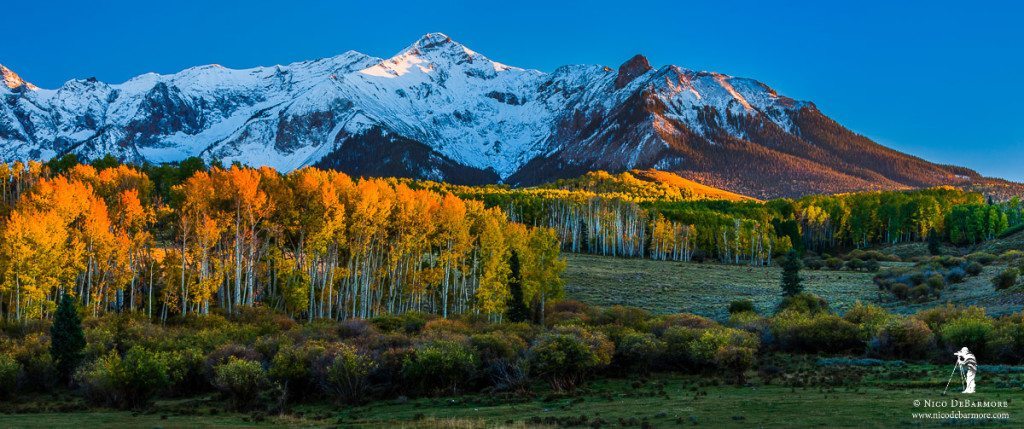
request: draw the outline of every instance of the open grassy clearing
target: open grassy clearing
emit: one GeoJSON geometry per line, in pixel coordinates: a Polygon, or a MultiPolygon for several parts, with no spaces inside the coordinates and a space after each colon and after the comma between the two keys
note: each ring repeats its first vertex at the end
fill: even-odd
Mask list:
{"type": "MultiPolygon", "coordinates": [[[[616,305],[636,306],[657,313],[687,312],[722,319],[726,318],[728,302],[739,299],[752,299],[759,312],[770,312],[779,301],[781,270],[777,267],[754,267],[706,263],[658,261],[566,253],[568,264],[565,274],[567,296],[590,304],[603,306],[616,305]]],[[[888,293],[880,293],[872,280],[874,273],[845,271],[806,270],[802,273],[806,290],[826,298],[837,312],[842,313],[859,301],[876,303],[894,312],[909,313],[949,302],[956,304],[985,306],[990,314],[997,315],[1020,311],[1024,306],[1024,295],[1016,291],[994,291],[990,279],[1005,266],[993,265],[986,268],[980,276],[968,278],[964,283],[952,285],[944,291],[942,299],[920,304],[895,301],[888,293]]],[[[909,263],[883,263],[883,269],[899,265],[909,266],[909,263]]]]}
{"type": "Polygon", "coordinates": [[[657,374],[645,379],[607,379],[595,381],[577,395],[551,395],[543,385],[536,386],[534,395],[524,397],[482,394],[457,397],[424,398],[381,401],[356,407],[325,404],[301,404],[282,414],[248,414],[224,412],[224,404],[212,396],[183,400],[158,402],[153,409],[140,413],[117,411],[87,411],[67,412],[47,411],[45,407],[75,407],[74,399],[33,398],[28,406],[39,407],[33,412],[18,401],[0,406],[0,427],[235,427],[258,426],[300,427],[360,427],[443,428],[578,426],[619,427],[699,427],[936,427],[954,425],[1001,427],[1020,427],[1024,422],[1024,395],[1020,371],[981,375],[979,392],[969,398],[973,400],[1009,401],[1009,408],[936,408],[914,407],[914,400],[966,399],[964,395],[940,396],[948,373],[943,366],[913,365],[862,367],[818,365],[813,358],[800,358],[785,373],[769,383],[751,373],[751,383],[737,387],[712,376],[657,374]],[[975,420],[954,422],[914,418],[912,413],[926,411],[947,411],[951,409],[979,412],[1007,412],[1010,420],[975,420]]]}

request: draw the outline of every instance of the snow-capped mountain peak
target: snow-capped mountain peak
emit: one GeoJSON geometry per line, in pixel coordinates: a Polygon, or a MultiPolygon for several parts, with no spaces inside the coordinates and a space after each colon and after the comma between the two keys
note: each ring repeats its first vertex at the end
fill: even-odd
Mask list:
{"type": "Polygon", "coordinates": [[[19,75],[12,70],[1,64],[0,65],[0,78],[2,78],[4,85],[8,90],[19,90],[23,88],[30,90],[38,90],[39,88],[32,84],[23,80],[19,75]]]}
{"type": "Polygon", "coordinates": [[[132,162],[173,162],[192,156],[273,167],[285,171],[309,165],[337,168],[358,175],[391,175],[470,183],[492,182],[533,183],[596,169],[660,168],[749,195],[767,196],[762,178],[751,178],[747,171],[762,173],[787,163],[806,162],[825,172],[800,178],[798,187],[820,189],[822,180],[845,183],[841,190],[876,186],[896,187],[906,183],[942,182],[951,176],[948,171],[915,158],[906,160],[873,143],[835,145],[835,141],[862,139],[820,114],[813,104],[781,96],[762,82],[668,65],[655,68],[640,54],[617,67],[574,65],[547,73],[500,64],[441,33],[428,33],[387,60],[349,51],[337,56],[282,65],[237,70],[210,64],[167,75],[147,73],[115,85],[91,79],[72,80],[56,90],[39,89],[0,65],[0,160],[46,159],[72,152],[86,159],[110,154],[132,162]],[[898,171],[910,163],[925,163],[926,178],[904,179],[898,171]],[[848,160],[866,153],[877,157],[862,167],[848,160]]]}

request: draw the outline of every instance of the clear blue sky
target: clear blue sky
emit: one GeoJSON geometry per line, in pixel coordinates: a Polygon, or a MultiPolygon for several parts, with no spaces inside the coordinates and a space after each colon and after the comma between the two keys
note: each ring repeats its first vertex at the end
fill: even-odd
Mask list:
{"type": "Polygon", "coordinates": [[[814,101],[827,115],[883,144],[938,162],[965,165],[986,174],[1024,181],[1024,76],[1024,6],[1010,2],[904,2],[900,1],[814,2],[732,1],[728,2],[556,1],[420,1],[320,2],[297,0],[269,1],[109,1],[81,2],[11,1],[2,8],[4,42],[0,44],[0,61],[40,87],[54,88],[71,78],[94,77],[116,83],[145,72],[172,73],[191,66],[212,63],[237,68],[285,63],[334,55],[350,49],[386,58],[428,32],[439,31],[500,62],[547,71],[568,63],[606,64],[614,67],[637,52],[647,55],[655,66],[671,64],[759,79],[787,96],[814,101]]]}

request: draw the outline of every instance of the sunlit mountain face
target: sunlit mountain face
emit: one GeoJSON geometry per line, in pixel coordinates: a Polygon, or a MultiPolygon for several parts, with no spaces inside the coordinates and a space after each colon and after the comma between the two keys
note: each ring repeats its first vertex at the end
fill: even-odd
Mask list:
{"type": "Polygon", "coordinates": [[[1017,185],[982,177],[968,169],[934,164],[884,147],[854,133],[822,114],[813,103],[786,98],[759,81],[668,65],[654,68],[639,54],[617,67],[569,64],[548,73],[498,63],[439,33],[428,34],[387,60],[350,51],[334,57],[276,66],[237,70],[211,65],[190,68],[171,75],[145,74],[115,85],[91,79],[73,80],[56,89],[40,89],[0,65],[0,155],[4,160],[45,159],[72,153],[88,160],[109,154],[134,163],[166,163],[192,157],[272,167],[284,171],[315,165],[367,176],[402,176],[462,183],[502,183],[529,185],[598,170],[656,169],[670,171],[701,183],[761,198],[824,192],[921,187],[942,184],[995,187],[1017,185]]]}

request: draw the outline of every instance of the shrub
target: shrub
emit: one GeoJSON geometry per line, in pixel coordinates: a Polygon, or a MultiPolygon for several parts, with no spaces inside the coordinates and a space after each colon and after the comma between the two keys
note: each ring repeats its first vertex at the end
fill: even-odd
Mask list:
{"type": "Polygon", "coordinates": [[[424,325],[421,332],[425,335],[429,335],[432,334],[442,336],[445,334],[457,334],[466,335],[470,334],[472,330],[469,325],[461,321],[456,320],[439,318],[437,319],[431,320],[424,325]]]}
{"type": "Polygon", "coordinates": [[[258,405],[262,396],[271,386],[267,373],[259,362],[242,359],[231,355],[226,362],[215,367],[214,386],[226,396],[233,408],[241,410],[251,409],[258,405]]]}
{"type": "Polygon", "coordinates": [[[369,376],[376,366],[372,359],[362,354],[358,353],[354,347],[344,344],[340,344],[327,350],[314,366],[315,375],[325,393],[330,396],[336,398],[341,402],[354,404],[365,400],[369,385],[369,376]]]}
{"type": "Polygon", "coordinates": [[[33,333],[22,338],[10,351],[13,356],[22,366],[24,377],[23,389],[47,393],[58,383],[58,371],[49,350],[48,338],[42,333],[33,333]]]}
{"type": "Polygon", "coordinates": [[[617,343],[614,360],[620,367],[644,373],[648,372],[651,367],[654,363],[659,361],[666,345],[652,334],[632,331],[623,334],[617,343]]]}
{"type": "Polygon", "coordinates": [[[509,391],[519,393],[525,393],[529,388],[529,362],[525,359],[508,360],[504,359],[498,359],[490,363],[485,370],[496,391],[509,391]]]}
{"type": "Polygon", "coordinates": [[[926,323],[918,319],[910,318],[901,318],[887,323],[869,345],[870,350],[876,355],[887,358],[916,359],[925,358],[935,345],[935,338],[933,333],[926,323]]]}
{"type": "Polygon", "coordinates": [[[21,374],[22,368],[21,364],[12,356],[7,354],[0,354],[0,399],[7,398],[16,392],[18,380],[21,374]]]}
{"type": "Polygon", "coordinates": [[[958,350],[962,347],[967,347],[975,353],[985,352],[988,341],[992,336],[994,329],[992,320],[986,317],[980,317],[965,316],[951,321],[942,326],[941,331],[941,339],[948,350],[958,350]]]}
{"type": "Polygon", "coordinates": [[[813,270],[818,270],[822,269],[825,265],[825,261],[817,257],[810,256],[803,259],[803,265],[807,268],[813,270]]]}
{"type": "Polygon", "coordinates": [[[971,318],[986,318],[984,309],[975,306],[967,307],[968,308],[954,306],[947,303],[947,305],[935,307],[920,311],[913,316],[913,317],[921,320],[928,324],[929,328],[934,332],[938,333],[944,325],[956,319],[968,317],[971,318]]]}
{"type": "Polygon", "coordinates": [[[203,373],[204,356],[200,350],[195,348],[185,348],[183,349],[165,353],[161,356],[167,365],[168,383],[173,393],[182,394],[197,392],[210,386],[203,373]]]}
{"type": "Polygon", "coordinates": [[[854,258],[846,261],[846,267],[848,270],[855,271],[863,269],[866,267],[866,262],[858,258],[854,258]]]}
{"type": "Polygon", "coordinates": [[[233,343],[229,343],[219,347],[207,356],[204,363],[204,373],[211,382],[216,378],[216,367],[226,363],[232,358],[253,361],[262,361],[262,355],[252,349],[242,345],[233,343]]]}
{"type": "Polygon", "coordinates": [[[378,316],[370,320],[371,323],[383,332],[388,332],[403,331],[410,334],[420,332],[429,320],[436,318],[436,316],[421,312],[415,311],[410,311],[397,315],[386,315],[378,316]]]}
{"type": "Polygon", "coordinates": [[[359,338],[375,335],[377,331],[374,325],[363,319],[349,319],[337,323],[338,336],[340,339],[359,338]]]}
{"type": "Polygon", "coordinates": [[[896,283],[891,286],[891,290],[893,294],[897,299],[904,300],[910,297],[910,288],[907,284],[903,283],[896,283]]]}
{"type": "Polygon", "coordinates": [[[736,300],[729,303],[728,312],[731,314],[746,312],[752,312],[756,313],[753,301],[749,299],[744,299],[740,300],[736,300]]]}
{"type": "Polygon", "coordinates": [[[513,361],[526,352],[527,344],[523,339],[516,335],[500,331],[497,331],[488,333],[471,335],[470,339],[470,343],[483,363],[487,365],[496,360],[504,360],[513,361]]]}
{"type": "Polygon", "coordinates": [[[1024,359],[1024,314],[1019,313],[1012,316],[1004,317],[996,320],[995,331],[988,342],[988,348],[994,359],[1001,362],[1012,363],[1018,363],[1024,359]]]}
{"type": "Polygon", "coordinates": [[[402,374],[405,379],[413,383],[422,391],[437,393],[446,393],[457,394],[460,388],[468,384],[476,374],[477,358],[469,347],[461,343],[448,340],[435,340],[421,345],[415,349],[415,353],[404,360],[402,367],[402,374]]]}
{"type": "Polygon", "coordinates": [[[1000,290],[1007,289],[1015,285],[1019,274],[1018,269],[1013,268],[1006,269],[996,276],[992,278],[992,283],[995,289],[1000,290]]]}
{"type": "Polygon", "coordinates": [[[735,377],[735,381],[737,385],[743,384],[745,379],[744,373],[754,365],[756,349],[745,347],[739,347],[730,345],[718,348],[715,352],[713,359],[715,365],[724,370],[731,372],[735,377]]]}
{"type": "Polygon", "coordinates": [[[876,305],[871,304],[867,304],[857,301],[854,306],[843,315],[844,320],[857,325],[861,333],[861,338],[867,340],[875,336],[878,331],[887,324],[892,317],[886,310],[876,305]]]}
{"type": "Polygon", "coordinates": [[[880,263],[876,260],[872,259],[867,261],[864,264],[864,268],[866,271],[873,272],[877,272],[879,271],[881,267],[880,263]]]}
{"type": "Polygon", "coordinates": [[[613,324],[627,327],[635,329],[642,329],[643,326],[650,317],[650,312],[639,308],[616,305],[603,310],[594,321],[595,324],[613,324]]]}
{"type": "Polygon", "coordinates": [[[704,329],[681,326],[674,326],[667,329],[664,333],[661,338],[665,345],[664,355],[666,366],[674,366],[680,368],[685,368],[689,366],[693,363],[691,359],[691,344],[700,336],[704,329]]]}
{"type": "Polygon", "coordinates": [[[927,277],[925,283],[928,288],[935,290],[942,290],[945,286],[945,279],[942,275],[938,273],[934,273],[927,277]]]}
{"type": "Polygon", "coordinates": [[[614,347],[603,334],[578,327],[574,328],[557,328],[553,331],[539,336],[530,350],[531,369],[537,374],[547,379],[555,391],[573,391],[590,373],[611,363],[614,347]]]}
{"type": "Polygon", "coordinates": [[[980,265],[987,265],[992,263],[997,259],[996,255],[990,253],[984,252],[975,252],[967,255],[967,260],[971,261],[972,263],[976,263],[980,265]]]}
{"type": "Polygon", "coordinates": [[[271,360],[268,375],[271,379],[279,383],[286,392],[301,397],[305,396],[316,387],[315,378],[312,373],[311,364],[325,352],[325,343],[319,342],[311,342],[302,345],[282,344],[271,360]]]}
{"type": "Polygon", "coordinates": [[[964,269],[968,275],[975,276],[980,275],[984,268],[983,264],[978,262],[972,262],[967,264],[964,269]]]}
{"type": "Polygon", "coordinates": [[[964,269],[959,267],[954,267],[947,272],[945,276],[946,280],[950,283],[959,283],[963,282],[967,275],[964,269]]]}
{"type": "Polygon", "coordinates": [[[656,335],[662,336],[669,328],[674,327],[699,328],[707,328],[719,325],[714,321],[705,317],[686,313],[676,314],[662,316],[651,321],[651,331],[656,335]]]}
{"type": "Polygon", "coordinates": [[[927,301],[931,291],[926,285],[922,284],[911,288],[908,294],[908,297],[913,300],[919,302],[923,302],[927,301]]]}
{"type": "Polygon", "coordinates": [[[828,268],[832,270],[839,270],[843,268],[844,263],[842,259],[835,257],[831,257],[826,259],[825,263],[828,268]]]}
{"type": "Polygon", "coordinates": [[[114,350],[99,359],[79,375],[87,399],[91,402],[123,408],[141,408],[148,405],[157,392],[169,385],[168,368],[161,356],[136,345],[128,350],[123,357],[114,350]]]}
{"type": "Polygon", "coordinates": [[[704,330],[689,345],[689,360],[694,363],[703,366],[714,363],[715,355],[719,349],[727,347],[747,348],[756,351],[759,346],[759,343],[756,337],[749,333],[741,330],[723,327],[717,327],[704,330]]]}
{"type": "Polygon", "coordinates": [[[775,316],[771,322],[771,330],[780,348],[784,350],[798,352],[843,352],[858,349],[862,344],[859,327],[833,314],[825,313],[811,313],[791,310],[787,310],[775,316]]]}
{"type": "Polygon", "coordinates": [[[815,314],[829,311],[829,307],[827,301],[817,295],[810,293],[802,293],[784,298],[777,308],[776,312],[779,313],[787,310],[815,314]]]}

